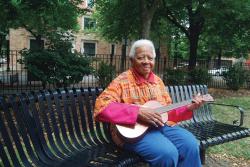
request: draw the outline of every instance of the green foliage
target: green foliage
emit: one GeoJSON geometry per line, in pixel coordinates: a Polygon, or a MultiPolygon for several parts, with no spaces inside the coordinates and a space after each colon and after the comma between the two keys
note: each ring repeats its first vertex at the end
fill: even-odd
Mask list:
{"type": "Polygon", "coordinates": [[[168,85],[182,85],[186,83],[187,74],[188,74],[186,70],[178,69],[167,69],[165,73],[164,71],[163,79],[164,83],[168,85]]]}
{"type": "Polygon", "coordinates": [[[15,5],[18,16],[18,20],[20,24],[20,25],[25,26],[25,27],[28,31],[32,31],[32,35],[37,34],[42,35],[52,30],[55,30],[60,27],[61,28],[65,30],[74,29],[76,28],[77,24],[77,18],[79,14],[83,12],[77,5],[81,3],[81,1],[77,0],[67,1],[63,0],[53,1],[43,1],[25,0],[21,0],[16,6],[15,5]]]}
{"type": "Polygon", "coordinates": [[[17,27],[16,22],[17,13],[15,11],[11,1],[6,1],[0,0],[0,16],[1,20],[0,25],[0,52],[5,42],[6,36],[9,32],[9,28],[15,28],[17,27]]]}
{"type": "Polygon", "coordinates": [[[26,49],[21,51],[22,57],[19,61],[24,64],[30,74],[36,78],[42,81],[44,85],[49,83],[50,84],[54,84],[59,87],[64,86],[81,81],[83,76],[92,72],[92,68],[89,63],[91,63],[89,59],[77,53],[71,53],[71,47],[70,36],[66,36],[65,37],[66,33],[56,33],[57,35],[50,36],[51,38],[48,49],[43,49],[31,51],[26,49]]]}
{"type": "Polygon", "coordinates": [[[116,74],[115,72],[116,70],[115,71],[115,66],[112,66],[102,61],[99,65],[99,69],[96,71],[95,76],[98,78],[99,86],[104,87],[104,88],[108,86],[108,85],[114,78],[116,74]]]}
{"type": "Polygon", "coordinates": [[[96,7],[96,11],[94,14],[94,18],[96,18],[97,22],[97,29],[101,36],[105,38],[106,40],[111,41],[122,41],[123,38],[126,37],[129,39],[139,32],[140,22],[140,18],[139,1],[127,1],[121,0],[123,1],[117,0],[110,1],[108,0],[99,0],[95,2],[96,7]],[[126,20],[126,22],[124,25],[124,20],[126,20]]]}
{"type": "Polygon", "coordinates": [[[188,79],[190,84],[207,84],[212,78],[212,76],[208,74],[208,70],[203,68],[196,68],[194,69],[190,71],[189,70],[188,77],[189,75],[188,79]]]}
{"type": "Polygon", "coordinates": [[[13,28],[20,27],[24,28],[32,34],[36,38],[41,37],[47,37],[47,33],[53,31],[60,29],[67,30],[77,30],[78,26],[77,17],[78,19],[79,15],[84,13],[84,9],[80,8],[79,5],[83,2],[80,0],[56,0],[58,1],[50,0],[43,1],[27,0],[16,0],[6,1],[0,0],[0,18],[2,19],[0,23],[0,34],[4,34],[4,35],[8,34],[9,28],[13,28]]]}
{"type": "MultiPolygon", "coordinates": [[[[177,44],[177,48],[171,50],[178,51],[177,55],[178,57],[188,59],[188,55],[192,54],[190,61],[194,67],[196,58],[203,58],[205,59],[217,56],[219,51],[221,50],[223,56],[233,57],[239,57],[247,55],[249,48],[250,39],[248,34],[250,29],[249,14],[249,1],[242,0],[236,1],[232,0],[210,1],[200,1],[196,0],[192,1],[169,0],[167,1],[161,1],[161,3],[158,7],[152,21],[152,31],[150,33],[150,38],[154,40],[156,45],[165,45],[165,41],[177,44]],[[179,39],[172,39],[177,34],[179,34],[179,39]]],[[[137,38],[142,28],[142,8],[141,1],[109,0],[100,0],[96,2],[96,14],[98,29],[105,38],[110,41],[121,41],[122,38],[127,37],[131,39],[137,38]],[[124,20],[126,20],[126,24],[124,24],[124,20]]],[[[154,1],[145,1],[150,8],[154,1]]],[[[174,55],[173,51],[171,54],[174,55]]]]}
{"type": "Polygon", "coordinates": [[[223,77],[225,78],[227,86],[231,89],[236,91],[239,90],[240,87],[245,83],[247,76],[247,72],[244,68],[241,63],[237,63],[235,64],[231,67],[229,69],[227,72],[223,73],[223,77]]]}
{"type": "Polygon", "coordinates": [[[243,56],[245,57],[248,55],[250,38],[249,37],[249,29],[250,25],[248,19],[249,21],[250,14],[249,1],[241,0],[237,1],[229,0],[226,1],[224,0],[222,1],[215,1],[211,4],[214,6],[210,6],[208,11],[210,16],[207,20],[204,27],[204,32],[201,37],[201,47],[203,44],[203,48],[209,52],[208,55],[217,56],[220,51],[223,57],[234,57],[238,58],[243,56]]]}
{"type": "Polygon", "coordinates": [[[206,69],[197,68],[190,71],[188,71],[184,69],[167,69],[165,73],[164,72],[163,81],[168,85],[176,85],[193,84],[206,84],[210,81],[212,77],[208,74],[207,69],[206,69]]]}

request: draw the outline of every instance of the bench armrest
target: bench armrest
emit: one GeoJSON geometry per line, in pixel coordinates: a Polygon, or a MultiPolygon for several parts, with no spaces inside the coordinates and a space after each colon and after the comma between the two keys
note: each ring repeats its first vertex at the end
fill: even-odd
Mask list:
{"type": "Polygon", "coordinates": [[[245,114],[245,110],[241,107],[237,105],[224,104],[220,103],[208,103],[214,105],[219,105],[224,106],[233,107],[238,109],[240,113],[240,123],[238,120],[234,120],[233,123],[233,124],[237,124],[235,123],[239,122],[239,124],[238,126],[242,126],[243,124],[245,114]]]}

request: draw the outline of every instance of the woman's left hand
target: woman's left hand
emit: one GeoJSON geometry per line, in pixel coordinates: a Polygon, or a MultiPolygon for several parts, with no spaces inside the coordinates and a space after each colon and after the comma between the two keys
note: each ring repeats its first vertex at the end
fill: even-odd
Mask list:
{"type": "Polygon", "coordinates": [[[192,111],[197,109],[203,105],[204,103],[203,97],[199,94],[197,94],[193,99],[191,104],[187,105],[187,108],[192,111]]]}

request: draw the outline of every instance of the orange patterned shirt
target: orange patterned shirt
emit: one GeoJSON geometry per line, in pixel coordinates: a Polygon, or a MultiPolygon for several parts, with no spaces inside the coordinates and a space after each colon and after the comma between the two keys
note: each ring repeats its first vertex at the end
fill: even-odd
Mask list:
{"type": "MultiPolygon", "coordinates": [[[[166,88],[162,80],[151,71],[150,75],[147,81],[141,77],[132,69],[132,68],[121,74],[111,82],[109,86],[104,90],[96,100],[95,108],[94,112],[94,116],[98,121],[98,115],[107,107],[111,104],[115,102],[120,103],[142,105],[147,102],[151,100],[155,100],[159,102],[163,105],[167,105],[173,103],[169,95],[166,90],[166,88]]],[[[123,141],[120,139],[115,131],[113,126],[111,126],[111,133],[114,140],[116,144],[121,145],[123,144],[123,141]]]]}

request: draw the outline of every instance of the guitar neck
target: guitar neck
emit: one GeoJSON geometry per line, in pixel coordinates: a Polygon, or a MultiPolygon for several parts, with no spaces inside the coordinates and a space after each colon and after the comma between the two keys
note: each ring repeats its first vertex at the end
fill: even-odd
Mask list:
{"type": "Polygon", "coordinates": [[[177,108],[185,106],[191,103],[192,103],[192,99],[184,101],[183,101],[179,103],[175,103],[170,105],[160,107],[155,109],[155,111],[160,113],[161,114],[165,113],[172,110],[177,109],[177,108]]]}

